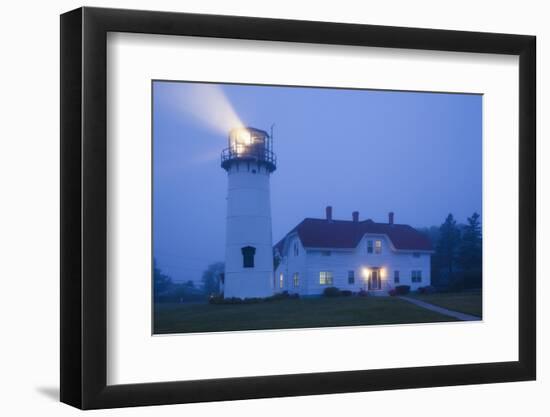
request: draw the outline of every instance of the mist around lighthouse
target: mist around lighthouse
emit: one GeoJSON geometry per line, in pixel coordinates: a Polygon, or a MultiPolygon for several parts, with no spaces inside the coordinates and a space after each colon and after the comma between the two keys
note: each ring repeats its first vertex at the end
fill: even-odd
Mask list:
{"type": "Polygon", "coordinates": [[[482,95],[467,94],[236,84],[156,80],[152,82],[153,218],[153,247],[152,296],[155,334],[307,328],[482,320],[482,95]]]}

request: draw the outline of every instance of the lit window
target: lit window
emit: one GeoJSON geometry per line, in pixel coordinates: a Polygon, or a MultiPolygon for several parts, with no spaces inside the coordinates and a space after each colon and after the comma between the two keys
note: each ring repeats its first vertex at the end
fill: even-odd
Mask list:
{"type": "Polygon", "coordinates": [[[399,270],[395,270],[394,273],[394,283],[396,283],[396,284],[400,283],[400,274],[399,270]]]}
{"type": "Polygon", "coordinates": [[[354,284],[355,282],[355,271],[351,270],[349,270],[348,273],[348,284],[354,284]]]}
{"type": "Polygon", "coordinates": [[[320,277],[319,281],[320,285],[332,285],[333,283],[333,276],[332,272],[328,271],[321,271],[320,273],[320,277]]]}
{"type": "Polygon", "coordinates": [[[279,285],[281,289],[284,287],[284,277],[283,273],[280,273],[279,281],[279,285]]]}
{"type": "Polygon", "coordinates": [[[253,268],[254,266],[254,257],[256,249],[254,247],[249,246],[241,248],[241,250],[243,257],[243,268],[253,268]]]}
{"type": "Polygon", "coordinates": [[[381,254],[382,250],[382,241],[380,240],[376,240],[375,243],[375,254],[381,254]]]}
{"type": "Polygon", "coordinates": [[[420,253],[416,252],[414,252],[413,255],[414,258],[418,258],[420,257],[420,253]]]}
{"type": "Polygon", "coordinates": [[[299,287],[299,275],[298,273],[294,273],[293,278],[293,283],[295,288],[298,287],[299,287]]]}
{"type": "Polygon", "coordinates": [[[422,281],[422,271],[420,270],[415,270],[411,271],[411,281],[414,283],[418,283],[422,281]]]}
{"type": "Polygon", "coordinates": [[[321,255],[324,256],[329,256],[331,255],[331,251],[321,251],[321,255]]]}
{"type": "Polygon", "coordinates": [[[373,253],[373,242],[374,241],[371,240],[367,241],[367,253],[373,253]]]}

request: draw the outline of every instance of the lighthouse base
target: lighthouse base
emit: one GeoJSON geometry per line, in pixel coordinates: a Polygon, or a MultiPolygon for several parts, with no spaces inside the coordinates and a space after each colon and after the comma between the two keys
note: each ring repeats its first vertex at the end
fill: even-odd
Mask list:
{"type": "Polygon", "coordinates": [[[224,298],[263,298],[272,296],[274,293],[272,286],[272,273],[268,272],[262,274],[254,273],[256,274],[226,273],[224,287],[224,298]]]}

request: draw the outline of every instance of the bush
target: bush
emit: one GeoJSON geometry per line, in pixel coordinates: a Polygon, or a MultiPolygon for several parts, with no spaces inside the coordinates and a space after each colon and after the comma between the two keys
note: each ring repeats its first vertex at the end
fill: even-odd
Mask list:
{"type": "Polygon", "coordinates": [[[222,302],[222,304],[241,304],[245,301],[243,299],[236,297],[232,297],[228,298],[224,298],[222,302]]]}
{"type": "Polygon", "coordinates": [[[253,304],[272,301],[288,299],[298,299],[300,294],[289,294],[288,291],[284,291],[265,298],[254,297],[246,298],[242,298],[234,297],[226,298],[222,295],[216,294],[211,295],[207,301],[211,304],[231,304],[229,305],[238,304],[253,304]]]}
{"type": "Polygon", "coordinates": [[[409,293],[410,291],[410,286],[408,285],[399,285],[395,287],[395,295],[405,295],[409,293]]]}
{"type": "Polygon", "coordinates": [[[364,297],[368,296],[368,292],[366,290],[362,289],[360,289],[360,290],[357,294],[359,295],[357,296],[364,297]]]}
{"type": "Polygon", "coordinates": [[[437,292],[437,289],[431,285],[429,286],[424,287],[424,292],[427,294],[432,294],[437,292]]]}
{"type": "Polygon", "coordinates": [[[347,297],[352,296],[352,291],[348,290],[342,290],[341,293],[342,296],[347,297]]]}
{"type": "Polygon", "coordinates": [[[328,287],[324,289],[323,294],[324,296],[329,297],[337,297],[341,295],[341,293],[339,289],[335,287],[328,287]]]}
{"type": "Polygon", "coordinates": [[[419,294],[432,294],[436,292],[437,292],[436,288],[432,286],[425,286],[423,287],[419,287],[417,290],[419,294]]]}
{"type": "Polygon", "coordinates": [[[282,293],[277,293],[271,296],[266,298],[266,301],[284,299],[288,298],[288,293],[286,292],[280,292],[282,293]]]}
{"type": "Polygon", "coordinates": [[[396,296],[397,294],[396,289],[392,288],[388,291],[389,296],[396,296]]]}

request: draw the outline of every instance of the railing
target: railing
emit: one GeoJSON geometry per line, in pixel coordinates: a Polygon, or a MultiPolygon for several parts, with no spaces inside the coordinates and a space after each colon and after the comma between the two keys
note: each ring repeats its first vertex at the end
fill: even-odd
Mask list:
{"type": "Polygon", "coordinates": [[[246,147],[238,151],[234,148],[227,148],[222,151],[221,156],[221,163],[222,167],[227,168],[230,163],[235,160],[251,161],[264,162],[274,171],[277,163],[276,156],[273,152],[265,148],[261,149],[252,147],[246,148],[246,147]]]}

